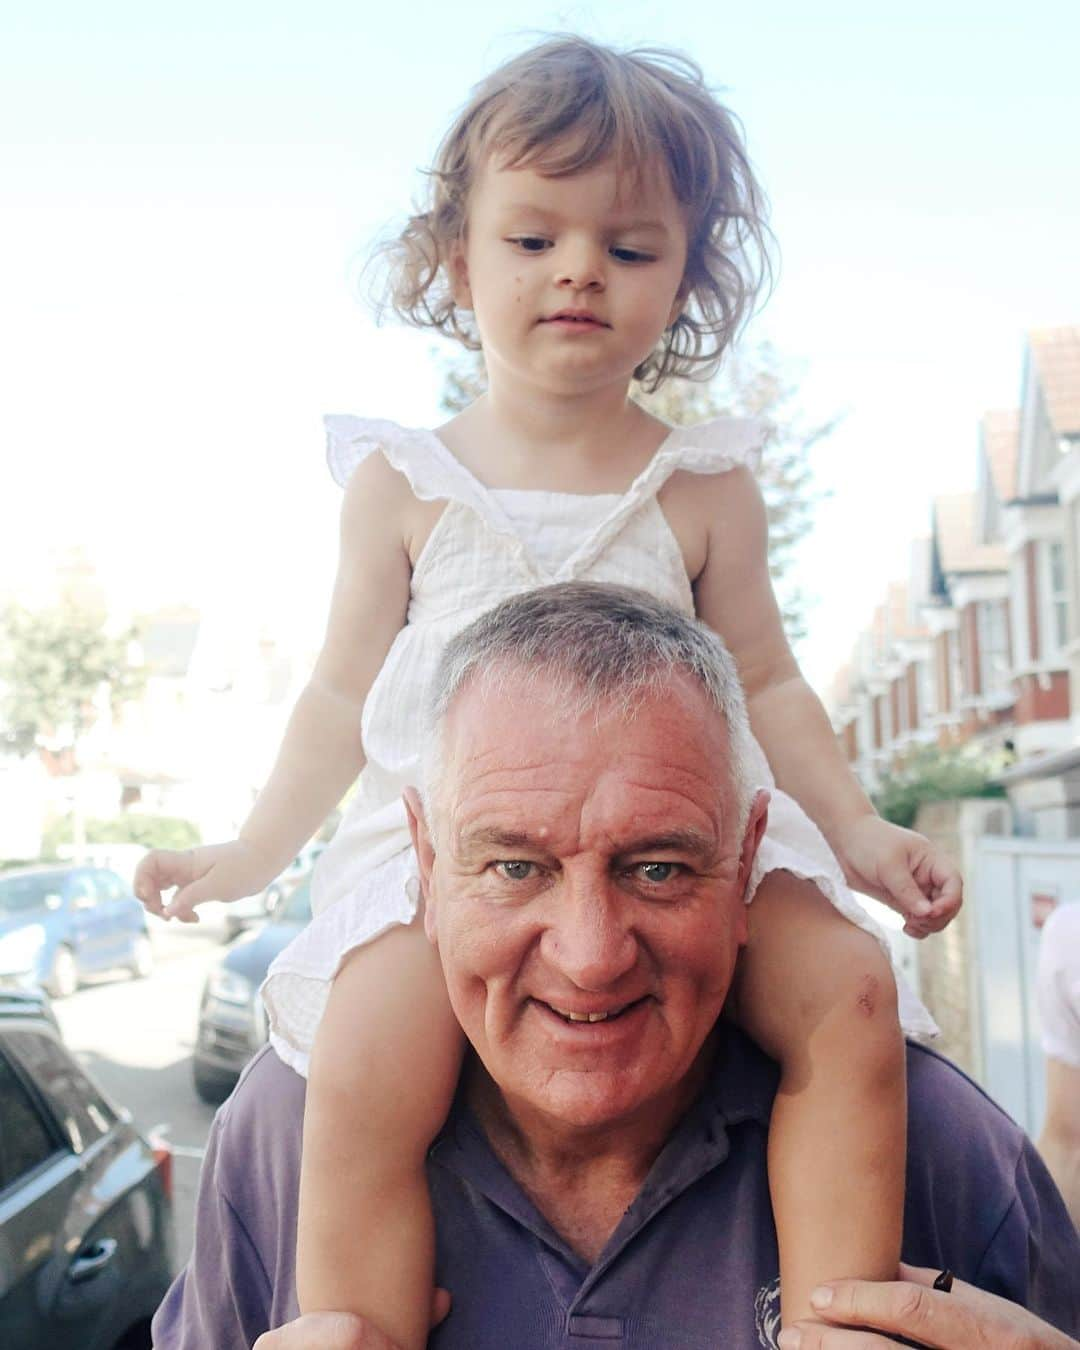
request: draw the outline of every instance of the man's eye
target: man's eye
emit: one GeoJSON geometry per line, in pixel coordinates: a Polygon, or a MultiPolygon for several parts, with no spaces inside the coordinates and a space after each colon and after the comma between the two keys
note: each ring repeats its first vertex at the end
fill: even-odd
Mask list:
{"type": "Polygon", "coordinates": [[[535,866],[532,862],[520,860],[501,860],[494,864],[496,871],[505,878],[512,881],[521,881],[531,878],[535,866]]]}
{"type": "Polygon", "coordinates": [[[530,253],[539,253],[549,248],[549,241],[541,237],[529,236],[517,236],[508,240],[523,251],[530,253]]]}
{"type": "Polygon", "coordinates": [[[609,251],[616,260],[629,263],[638,263],[655,261],[653,255],[631,248],[619,246],[612,246],[609,251]]]}
{"type": "Polygon", "coordinates": [[[678,874],[679,865],[673,862],[652,861],[637,864],[634,869],[642,879],[652,884],[660,884],[670,880],[678,874]]]}

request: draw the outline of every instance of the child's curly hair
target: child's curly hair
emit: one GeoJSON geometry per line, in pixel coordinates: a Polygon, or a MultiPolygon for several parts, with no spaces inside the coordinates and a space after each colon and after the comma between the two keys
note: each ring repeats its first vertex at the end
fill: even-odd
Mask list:
{"type": "Polygon", "coordinates": [[[502,65],[479,85],[443,140],[431,171],[429,208],[411,216],[401,234],[382,249],[389,265],[386,303],[409,324],[441,330],[475,351],[480,345],[468,319],[455,308],[446,267],[452,243],[464,239],[469,191],[484,157],[495,152],[507,167],[530,167],[553,176],[571,175],[612,156],[621,172],[639,174],[658,158],[666,165],[675,197],[687,209],[689,242],[685,277],[686,305],[657,348],[634,374],[652,389],[671,376],[709,377],[752,310],[758,293],[772,275],[766,202],[747,159],[739,123],[711,94],[697,65],[677,53],[651,47],[619,52],[574,35],[555,36],[502,65]]]}

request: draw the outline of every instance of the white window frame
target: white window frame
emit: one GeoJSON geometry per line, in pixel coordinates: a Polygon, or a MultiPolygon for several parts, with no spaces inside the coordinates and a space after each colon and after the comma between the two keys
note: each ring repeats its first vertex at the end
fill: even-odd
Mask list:
{"type": "Polygon", "coordinates": [[[1064,539],[1058,538],[1041,541],[1039,548],[1039,582],[1041,647],[1043,659],[1049,663],[1060,661],[1068,642],[1068,620],[1069,586],[1067,557],[1064,539]],[[1055,566],[1055,559],[1060,563],[1059,568],[1055,566]]]}
{"type": "Polygon", "coordinates": [[[979,669],[980,697],[985,698],[1008,690],[1010,679],[1008,601],[1004,599],[977,600],[975,613],[979,669]]]}

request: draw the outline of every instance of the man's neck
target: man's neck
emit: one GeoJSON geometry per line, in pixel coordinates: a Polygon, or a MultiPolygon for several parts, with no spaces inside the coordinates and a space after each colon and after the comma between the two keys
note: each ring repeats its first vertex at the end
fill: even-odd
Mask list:
{"type": "Polygon", "coordinates": [[[656,1099],[634,1117],[585,1127],[566,1123],[506,1097],[474,1057],[466,1069],[466,1098],[496,1155],[556,1231],[590,1264],[596,1260],[628,1206],[633,1202],[675,1126],[701,1090],[713,1053],[710,1037],[694,1066],[673,1092],[656,1099]]]}

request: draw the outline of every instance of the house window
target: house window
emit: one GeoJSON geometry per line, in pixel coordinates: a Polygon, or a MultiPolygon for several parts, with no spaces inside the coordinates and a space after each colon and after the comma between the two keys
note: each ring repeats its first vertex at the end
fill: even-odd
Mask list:
{"type": "Polygon", "coordinates": [[[947,667],[951,706],[955,708],[966,691],[963,679],[960,634],[958,629],[950,629],[947,634],[947,667]]]}
{"type": "Polygon", "coordinates": [[[1046,634],[1046,656],[1051,659],[1060,654],[1066,644],[1068,636],[1068,581],[1064,540],[1054,539],[1043,544],[1044,576],[1042,591],[1044,599],[1044,630],[1046,634]]]}
{"type": "Polygon", "coordinates": [[[981,694],[988,695],[1007,690],[1009,686],[1010,662],[1007,600],[979,601],[976,606],[976,625],[981,694]]]}
{"type": "Polygon", "coordinates": [[[916,705],[917,709],[916,726],[925,726],[928,720],[935,715],[937,709],[936,705],[934,672],[930,660],[921,660],[916,667],[916,705]]]}
{"type": "Polygon", "coordinates": [[[1013,617],[1014,649],[1017,664],[1021,666],[1026,665],[1035,659],[1035,654],[1032,650],[1032,635],[1030,631],[1027,598],[1028,579],[1027,572],[1029,564],[1026,549],[1013,557],[1009,572],[1011,612],[1013,617]]]}

